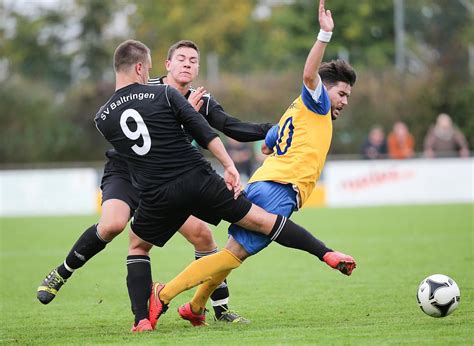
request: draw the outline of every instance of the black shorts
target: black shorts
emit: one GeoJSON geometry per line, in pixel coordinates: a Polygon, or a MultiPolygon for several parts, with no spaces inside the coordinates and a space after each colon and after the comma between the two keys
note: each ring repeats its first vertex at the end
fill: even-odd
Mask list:
{"type": "Polygon", "coordinates": [[[131,217],[136,209],[137,209],[139,201],[139,192],[133,187],[129,171],[126,162],[119,158],[115,157],[109,157],[109,159],[105,165],[104,172],[101,182],[102,198],[102,204],[106,201],[112,199],[118,199],[126,203],[131,208],[131,217]]]}
{"type": "Polygon", "coordinates": [[[212,224],[217,225],[222,219],[234,223],[242,219],[250,210],[252,204],[243,194],[235,200],[233,192],[228,190],[222,177],[210,168],[198,168],[189,172],[167,184],[157,187],[152,191],[147,191],[143,194],[138,207],[132,220],[131,227],[135,234],[149,243],[162,247],[179,229],[187,219],[191,215],[212,224]]]}

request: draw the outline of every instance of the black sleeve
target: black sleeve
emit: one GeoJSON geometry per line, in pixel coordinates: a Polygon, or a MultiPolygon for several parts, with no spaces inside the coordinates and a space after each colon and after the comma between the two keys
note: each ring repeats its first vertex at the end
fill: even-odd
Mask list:
{"type": "Polygon", "coordinates": [[[169,86],[166,91],[171,106],[178,120],[183,126],[186,132],[188,132],[202,148],[207,148],[208,143],[218,136],[212,129],[202,115],[196,111],[194,109],[184,96],[183,96],[175,89],[169,86]]]}
{"type": "Polygon", "coordinates": [[[270,123],[264,123],[260,124],[247,122],[243,122],[240,120],[231,116],[225,112],[223,108],[213,97],[209,97],[208,101],[204,103],[199,112],[204,115],[211,126],[225,134],[227,136],[241,142],[250,142],[265,139],[266,134],[273,125],[270,123]]]}

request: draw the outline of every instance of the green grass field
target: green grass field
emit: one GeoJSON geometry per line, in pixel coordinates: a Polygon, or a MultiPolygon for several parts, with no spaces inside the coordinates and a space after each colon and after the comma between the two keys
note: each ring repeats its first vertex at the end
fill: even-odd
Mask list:
{"type": "MultiPolygon", "coordinates": [[[[248,325],[230,325],[212,322],[209,327],[195,328],[180,319],[175,309],[191,297],[192,290],[180,295],[173,301],[167,314],[161,318],[157,330],[150,333],[134,335],[129,332],[133,320],[125,283],[127,244],[127,234],[122,234],[100,254],[75,273],[50,305],[44,306],[36,300],[36,288],[46,274],[63,260],[73,243],[85,228],[97,221],[97,217],[1,218],[1,326],[0,343],[5,344],[196,344],[246,345],[307,344],[413,344],[474,344],[473,204],[441,206],[390,207],[351,209],[320,209],[304,210],[294,215],[293,219],[307,228],[330,246],[355,256],[358,266],[351,277],[346,277],[307,254],[273,244],[260,254],[250,259],[230,276],[231,307],[253,321],[248,325]],[[461,289],[461,304],[453,314],[445,318],[437,319],[425,316],[417,306],[415,296],[418,284],[424,277],[436,273],[441,273],[454,277],[461,289]]],[[[153,279],[161,281],[168,281],[193,259],[193,249],[177,234],[165,248],[152,250],[153,279]]],[[[221,246],[226,238],[226,226],[222,225],[214,232],[221,246]]]]}

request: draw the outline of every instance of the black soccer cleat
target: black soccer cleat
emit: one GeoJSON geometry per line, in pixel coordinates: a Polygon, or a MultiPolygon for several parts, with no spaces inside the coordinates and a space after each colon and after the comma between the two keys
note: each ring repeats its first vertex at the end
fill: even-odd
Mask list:
{"type": "Polygon", "coordinates": [[[215,316],[214,317],[215,321],[231,323],[245,324],[249,324],[250,320],[247,319],[237,313],[237,312],[229,310],[225,310],[219,317],[215,316]]]}
{"type": "Polygon", "coordinates": [[[48,304],[53,300],[64,283],[66,283],[66,280],[62,278],[59,274],[55,268],[49,273],[38,288],[37,291],[37,297],[40,302],[44,304],[48,304]]]}

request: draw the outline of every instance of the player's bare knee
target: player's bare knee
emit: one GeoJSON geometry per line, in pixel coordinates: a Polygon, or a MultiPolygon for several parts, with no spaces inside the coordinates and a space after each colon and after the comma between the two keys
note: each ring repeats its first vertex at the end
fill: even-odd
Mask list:
{"type": "Polygon", "coordinates": [[[126,202],[116,199],[110,199],[105,201],[102,205],[102,214],[98,226],[99,235],[106,240],[111,240],[123,231],[127,225],[130,217],[130,208],[126,202]]]}
{"type": "Polygon", "coordinates": [[[117,218],[115,219],[101,219],[97,227],[99,234],[102,238],[106,240],[110,240],[114,238],[122,232],[125,228],[129,220],[124,218],[117,218]]]}
{"type": "Polygon", "coordinates": [[[202,247],[206,248],[210,250],[214,249],[216,247],[216,243],[212,234],[211,230],[206,226],[207,227],[203,227],[199,230],[198,235],[196,238],[196,243],[195,241],[194,246],[202,248],[202,247]]]}
{"type": "Polygon", "coordinates": [[[191,242],[197,250],[213,250],[217,245],[214,240],[211,230],[206,226],[205,227],[201,227],[196,233],[191,242]]]}
{"type": "Polygon", "coordinates": [[[199,251],[209,251],[215,249],[217,245],[214,240],[212,233],[208,225],[204,222],[196,218],[191,216],[186,222],[180,229],[179,231],[190,243],[194,245],[195,249],[199,251]]]}

